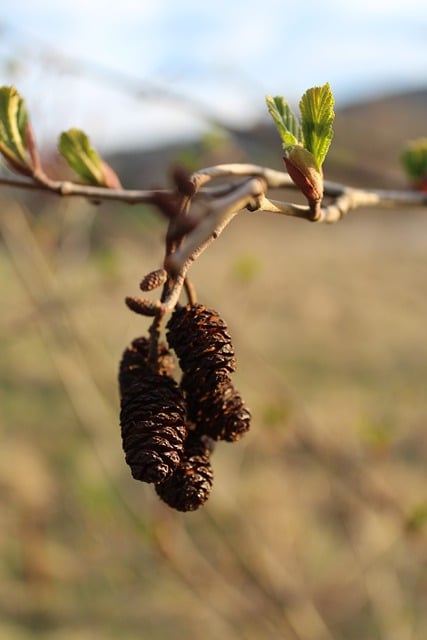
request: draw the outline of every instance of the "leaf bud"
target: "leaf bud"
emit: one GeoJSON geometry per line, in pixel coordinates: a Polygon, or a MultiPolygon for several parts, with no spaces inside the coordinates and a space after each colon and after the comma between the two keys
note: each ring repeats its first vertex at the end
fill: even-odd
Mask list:
{"type": "Polygon", "coordinates": [[[313,154],[309,151],[300,145],[295,145],[285,150],[284,161],[289,175],[296,185],[307,198],[311,202],[321,201],[323,195],[323,175],[321,170],[317,166],[313,154]]]}

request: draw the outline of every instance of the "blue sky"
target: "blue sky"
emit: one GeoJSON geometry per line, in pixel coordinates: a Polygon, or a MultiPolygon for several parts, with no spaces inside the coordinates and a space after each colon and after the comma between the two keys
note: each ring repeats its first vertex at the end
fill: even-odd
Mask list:
{"type": "Polygon", "coordinates": [[[340,0],[292,3],[276,0],[215,1],[211,3],[192,0],[121,0],[110,5],[104,0],[37,0],[15,0],[0,7],[0,56],[1,84],[14,84],[26,98],[39,139],[47,142],[69,126],[79,126],[89,133],[95,145],[102,149],[150,145],[167,140],[175,140],[206,129],[208,125],[201,115],[204,105],[214,117],[234,126],[249,124],[265,115],[264,94],[282,94],[295,103],[306,88],[330,81],[338,105],[396,90],[427,85],[427,4],[425,0],[344,2],[340,0]],[[177,103],[172,99],[174,94],[185,96],[189,101],[203,106],[195,115],[183,102],[177,103]]]}

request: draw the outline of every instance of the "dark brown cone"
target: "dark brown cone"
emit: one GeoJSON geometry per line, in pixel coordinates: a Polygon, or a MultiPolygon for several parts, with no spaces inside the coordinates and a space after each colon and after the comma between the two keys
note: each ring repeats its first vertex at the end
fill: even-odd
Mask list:
{"type": "Polygon", "coordinates": [[[138,480],[148,482],[161,482],[170,476],[181,462],[184,450],[184,442],[187,435],[186,422],[186,409],[182,393],[173,379],[165,375],[147,373],[141,378],[135,378],[126,389],[122,396],[120,418],[122,442],[126,460],[131,469],[132,476],[138,480]]]}
{"type": "Polygon", "coordinates": [[[199,304],[176,308],[167,325],[168,332],[167,337],[169,345],[175,350],[184,373],[198,381],[204,380],[204,386],[216,386],[227,379],[230,373],[236,369],[236,362],[230,336],[226,324],[215,311],[199,304]]]}
{"type": "Polygon", "coordinates": [[[173,474],[166,480],[160,484],[156,484],[156,492],[164,502],[174,509],[181,511],[194,511],[204,504],[208,498],[213,484],[213,470],[210,463],[210,457],[212,450],[212,445],[207,438],[190,433],[185,443],[185,449],[184,458],[173,474]]]}
{"type": "Polygon", "coordinates": [[[141,337],[134,340],[123,353],[119,371],[119,382],[121,397],[121,405],[120,420],[123,448],[134,478],[148,482],[159,482],[171,475],[180,462],[184,451],[183,444],[187,434],[186,423],[186,408],[182,392],[169,374],[173,367],[173,360],[166,345],[162,344],[158,346],[158,372],[154,372],[149,362],[149,342],[147,338],[141,337]]]}
{"type": "Polygon", "coordinates": [[[222,440],[234,442],[240,439],[250,428],[251,412],[245,407],[243,399],[230,380],[213,389],[204,389],[201,385],[188,384],[188,380],[184,374],[181,385],[186,393],[188,417],[195,425],[196,433],[204,434],[215,440],[222,440]]]}
{"type": "MultiPolygon", "coordinates": [[[[119,368],[119,381],[120,391],[122,396],[135,379],[147,375],[151,370],[148,360],[149,354],[149,340],[145,337],[139,337],[134,340],[126,349],[123,353],[119,368]]],[[[174,362],[173,357],[165,344],[161,343],[158,347],[158,373],[162,375],[170,375],[174,368],[174,362]]]]}

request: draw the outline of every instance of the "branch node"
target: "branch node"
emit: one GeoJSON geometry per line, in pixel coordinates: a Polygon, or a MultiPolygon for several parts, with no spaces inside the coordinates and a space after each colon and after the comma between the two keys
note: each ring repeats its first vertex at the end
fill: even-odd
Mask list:
{"type": "Polygon", "coordinates": [[[74,184],[69,181],[61,181],[59,185],[58,192],[59,192],[61,196],[65,196],[70,195],[73,191],[73,185],[74,184]]]}

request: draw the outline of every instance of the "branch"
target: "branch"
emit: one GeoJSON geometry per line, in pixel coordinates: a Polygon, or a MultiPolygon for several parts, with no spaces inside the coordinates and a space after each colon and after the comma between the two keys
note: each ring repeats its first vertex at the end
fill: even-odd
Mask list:
{"type": "Polygon", "coordinates": [[[188,271],[191,265],[222,232],[238,212],[249,205],[257,208],[265,187],[265,182],[257,177],[244,182],[231,193],[217,200],[204,211],[202,220],[187,237],[185,243],[180,245],[178,249],[165,259],[165,270],[175,278],[174,284],[162,304],[162,308],[165,312],[173,309],[177,302],[188,271]]]}
{"type": "MultiPolygon", "coordinates": [[[[331,201],[321,207],[320,201],[314,210],[312,206],[272,199],[266,195],[269,190],[286,189],[298,190],[288,173],[252,164],[222,164],[199,170],[185,178],[176,179],[175,189],[155,190],[132,190],[100,187],[50,179],[41,171],[35,173],[32,180],[20,178],[0,176],[0,183],[6,186],[50,192],[60,196],[80,196],[97,202],[108,201],[119,201],[131,204],[148,203],[156,205],[170,219],[164,268],[168,275],[162,299],[155,303],[157,322],[177,304],[190,267],[193,263],[214,240],[218,238],[237,213],[244,211],[255,213],[274,213],[321,223],[336,223],[351,211],[363,207],[391,208],[402,207],[423,207],[427,205],[427,194],[419,191],[366,190],[326,181],[324,185],[325,197],[331,201]]],[[[144,305],[139,305],[138,312],[144,314],[144,305]]]]}
{"type": "Polygon", "coordinates": [[[305,205],[292,204],[266,198],[262,198],[259,212],[268,212],[301,218],[313,222],[334,223],[340,220],[351,211],[360,208],[367,207],[386,208],[390,209],[402,206],[407,207],[421,207],[427,205],[427,194],[415,191],[361,190],[334,184],[332,189],[328,190],[330,195],[334,191],[337,195],[329,205],[320,208],[316,218],[312,218],[310,208],[305,205]]]}
{"type": "MultiPolygon", "coordinates": [[[[426,206],[427,202],[427,195],[420,191],[373,190],[355,189],[339,183],[325,181],[324,186],[325,196],[336,199],[331,204],[321,209],[322,215],[315,222],[336,222],[352,209],[367,207],[426,206]],[[337,215],[337,206],[342,214],[337,215]]],[[[34,180],[11,176],[0,176],[0,185],[21,189],[42,191],[68,197],[82,197],[98,201],[119,201],[130,204],[151,203],[159,192],[172,193],[172,190],[142,190],[114,189],[76,183],[69,181],[54,181],[43,175],[34,180]]],[[[281,189],[286,188],[297,190],[288,173],[256,165],[231,163],[218,165],[201,169],[192,174],[191,179],[196,189],[213,197],[235,190],[232,185],[225,184],[203,189],[204,185],[213,180],[228,178],[258,177],[263,178],[268,189],[281,189]]],[[[307,206],[271,200],[264,197],[257,211],[277,213],[309,219],[307,206]]]]}
{"type": "Polygon", "coordinates": [[[69,181],[56,181],[45,178],[42,178],[37,181],[11,176],[0,176],[0,185],[7,186],[20,189],[40,191],[68,197],[83,197],[93,201],[119,201],[130,204],[149,203],[153,201],[154,194],[158,193],[158,191],[150,190],[140,190],[112,189],[76,183],[69,181]]]}
{"type": "Polygon", "coordinates": [[[201,169],[197,171],[193,174],[193,183],[199,188],[212,179],[230,177],[254,176],[261,177],[265,180],[269,188],[284,188],[288,187],[296,189],[296,187],[289,175],[284,172],[261,166],[250,164],[230,163],[232,164],[223,164],[201,169]]]}

